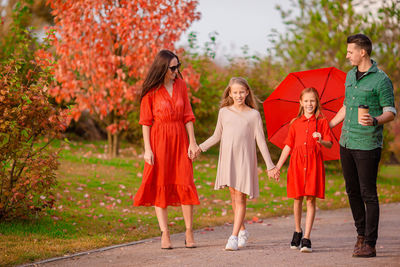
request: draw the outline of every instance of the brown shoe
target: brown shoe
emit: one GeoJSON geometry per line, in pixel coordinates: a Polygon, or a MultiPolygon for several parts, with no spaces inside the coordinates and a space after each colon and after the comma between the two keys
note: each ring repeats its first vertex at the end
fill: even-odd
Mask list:
{"type": "Polygon", "coordinates": [[[376,251],[375,247],[371,247],[370,245],[366,244],[364,244],[360,250],[354,255],[352,256],[357,257],[364,257],[362,258],[376,257],[376,251]]]}
{"type": "Polygon", "coordinates": [[[365,237],[363,236],[358,235],[357,238],[356,244],[355,244],[353,252],[353,256],[355,256],[359,251],[362,247],[364,243],[365,239],[365,237]]]}

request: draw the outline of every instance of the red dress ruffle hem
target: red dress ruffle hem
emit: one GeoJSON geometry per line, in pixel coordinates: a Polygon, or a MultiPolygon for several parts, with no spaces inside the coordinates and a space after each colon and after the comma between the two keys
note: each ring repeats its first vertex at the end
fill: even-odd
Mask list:
{"type": "Polygon", "coordinates": [[[153,89],[144,96],[141,103],[140,116],[139,124],[151,126],[150,135],[150,141],[154,156],[154,165],[150,165],[145,163],[142,183],[134,198],[134,206],[155,206],[163,208],[168,206],[191,205],[196,205],[200,204],[193,178],[193,169],[192,162],[187,154],[189,143],[185,125],[188,121],[194,121],[195,119],[188,97],[186,84],[180,79],[176,79],[173,86],[172,98],[163,85],[158,89],[153,89]]]}

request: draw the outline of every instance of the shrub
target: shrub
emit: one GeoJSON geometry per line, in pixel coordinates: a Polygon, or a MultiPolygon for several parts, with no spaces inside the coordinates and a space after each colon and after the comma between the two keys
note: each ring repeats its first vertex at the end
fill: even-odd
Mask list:
{"type": "Polygon", "coordinates": [[[7,219],[17,217],[26,217],[30,214],[38,212],[44,208],[52,205],[54,200],[51,190],[56,182],[55,171],[58,165],[56,152],[50,150],[49,145],[54,138],[60,138],[64,128],[65,116],[59,112],[50,100],[47,90],[53,84],[53,64],[51,56],[46,50],[49,46],[46,38],[41,44],[21,23],[21,17],[26,16],[28,9],[22,4],[17,4],[13,12],[13,25],[4,42],[10,49],[1,51],[8,51],[8,55],[1,55],[3,60],[0,64],[0,120],[0,219],[7,219]]]}

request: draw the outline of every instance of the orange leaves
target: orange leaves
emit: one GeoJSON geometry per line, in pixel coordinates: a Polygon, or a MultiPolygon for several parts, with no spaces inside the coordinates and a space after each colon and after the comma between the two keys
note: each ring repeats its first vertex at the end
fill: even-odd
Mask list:
{"type": "MultiPolygon", "coordinates": [[[[187,65],[182,71],[182,74],[186,83],[192,91],[197,92],[200,87],[200,74],[195,71],[191,65],[187,65]]],[[[194,104],[199,103],[202,101],[200,99],[194,96],[189,92],[189,97],[191,98],[191,102],[194,104]]]]}
{"type": "Polygon", "coordinates": [[[185,81],[192,90],[196,92],[200,87],[200,74],[195,71],[191,65],[189,65],[182,70],[182,74],[184,77],[185,81]]]}
{"type": "Polygon", "coordinates": [[[38,66],[46,68],[47,67],[53,67],[53,65],[54,59],[52,54],[50,51],[42,49],[38,49],[40,50],[35,51],[35,62],[38,66]]]}
{"type": "Polygon", "coordinates": [[[256,216],[253,216],[252,220],[247,221],[248,224],[259,223],[263,223],[263,220],[262,219],[258,219],[260,218],[256,216]]]}
{"type": "Polygon", "coordinates": [[[1,133],[0,140],[1,144],[0,149],[2,171],[0,177],[2,184],[8,184],[0,191],[0,218],[26,217],[30,213],[36,214],[42,209],[53,205],[54,200],[51,196],[50,189],[55,183],[55,170],[57,166],[56,154],[46,148],[52,138],[59,138],[63,129],[63,116],[49,100],[48,88],[52,86],[52,75],[53,64],[51,55],[45,49],[45,45],[34,44],[31,38],[22,39],[25,50],[16,52],[4,64],[0,64],[0,94],[1,98],[0,114],[2,114],[0,126],[1,133]],[[35,52],[30,49],[36,45],[43,48],[35,52]]]}
{"type": "MultiPolygon", "coordinates": [[[[58,59],[55,76],[61,87],[49,90],[58,102],[68,102],[73,100],[78,104],[73,107],[80,111],[86,109],[102,118],[112,122],[107,129],[113,132],[120,131],[126,128],[128,123],[123,119],[131,112],[138,108],[133,103],[138,94],[133,91],[141,88],[134,83],[141,83],[152,60],[157,52],[162,48],[173,49],[173,44],[195,19],[199,19],[199,13],[195,11],[197,1],[183,0],[177,1],[173,4],[168,0],[147,1],[143,0],[133,1],[119,1],[117,6],[115,1],[95,0],[78,0],[74,1],[48,0],[48,4],[52,6],[55,19],[55,30],[58,38],[53,40],[58,59]]],[[[195,91],[198,87],[198,77],[192,69],[188,68],[187,73],[188,84],[195,91]]]]}
{"type": "Polygon", "coordinates": [[[396,120],[390,123],[390,125],[391,129],[394,134],[394,139],[392,143],[390,145],[390,150],[396,155],[397,159],[400,159],[400,121],[398,120],[396,120]]]}
{"type": "Polygon", "coordinates": [[[72,118],[76,121],[78,121],[81,115],[81,112],[80,111],[76,111],[72,113],[72,118]]]}
{"type": "Polygon", "coordinates": [[[107,127],[107,131],[108,131],[112,134],[114,134],[123,130],[126,130],[128,126],[128,121],[124,120],[120,120],[118,124],[115,123],[108,126],[107,127]]]}

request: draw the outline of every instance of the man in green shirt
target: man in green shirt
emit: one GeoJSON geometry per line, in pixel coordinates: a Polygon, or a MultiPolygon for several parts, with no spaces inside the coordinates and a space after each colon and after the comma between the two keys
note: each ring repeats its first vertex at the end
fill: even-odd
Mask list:
{"type": "Polygon", "coordinates": [[[358,236],[353,253],[353,257],[376,257],[376,252],[375,246],[378,235],[379,213],[379,204],[376,186],[378,167],[380,161],[383,138],[382,132],[384,124],[393,120],[396,114],[394,103],[393,85],[387,75],[377,67],[377,63],[371,59],[372,44],[369,38],[361,33],[347,37],[347,58],[354,68],[347,73],[345,85],[346,87],[345,98],[343,106],[329,124],[331,129],[343,121],[342,131],[340,139],[340,153],[343,172],[346,185],[346,189],[358,236]],[[359,109],[366,111],[358,117],[359,109]]]}

